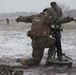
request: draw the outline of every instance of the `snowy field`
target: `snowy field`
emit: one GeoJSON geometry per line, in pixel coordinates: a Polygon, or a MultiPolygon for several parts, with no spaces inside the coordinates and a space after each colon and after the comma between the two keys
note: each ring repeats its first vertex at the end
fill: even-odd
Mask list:
{"type": "MultiPolygon", "coordinates": [[[[26,24],[28,23],[20,23],[12,22],[8,25],[7,26],[6,22],[0,22],[0,62],[4,62],[11,63],[15,62],[17,58],[30,58],[32,57],[31,54],[32,53],[31,40],[30,38],[25,35],[27,35],[27,31],[30,30],[31,25],[30,23],[26,24]]],[[[42,61],[40,65],[41,66],[33,67],[28,68],[30,69],[23,70],[25,71],[24,75],[76,75],[76,67],[75,69],[76,65],[76,25],[75,23],[71,23],[69,24],[63,25],[62,40],[61,39],[62,43],[62,47],[63,53],[64,53],[70,57],[72,58],[74,63],[73,62],[74,69],[67,69],[60,67],[62,68],[56,68],[48,66],[48,67],[43,65],[45,65],[45,63],[47,55],[47,53],[48,49],[45,49],[44,56],[42,61]]]]}

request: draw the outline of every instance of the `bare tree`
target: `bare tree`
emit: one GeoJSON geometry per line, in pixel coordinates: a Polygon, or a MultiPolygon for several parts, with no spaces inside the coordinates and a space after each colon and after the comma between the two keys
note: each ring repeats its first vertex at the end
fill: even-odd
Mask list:
{"type": "Polygon", "coordinates": [[[66,4],[59,4],[59,6],[60,6],[62,10],[63,16],[67,16],[67,13],[70,9],[70,7],[65,5],[66,4]]]}

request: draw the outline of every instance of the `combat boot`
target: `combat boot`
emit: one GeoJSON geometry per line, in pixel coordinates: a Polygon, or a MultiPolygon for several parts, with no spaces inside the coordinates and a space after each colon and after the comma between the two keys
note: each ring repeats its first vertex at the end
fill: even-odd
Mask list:
{"type": "Polygon", "coordinates": [[[51,62],[53,58],[55,52],[54,51],[50,51],[49,49],[48,54],[46,61],[46,65],[48,65],[52,66],[52,63],[51,62]]]}
{"type": "Polygon", "coordinates": [[[17,62],[21,63],[24,69],[26,69],[30,66],[28,66],[28,61],[24,59],[19,59],[18,57],[17,62]]]}
{"type": "Polygon", "coordinates": [[[51,62],[52,56],[53,55],[48,55],[47,59],[46,60],[46,65],[53,65],[49,62],[51,62]]]}

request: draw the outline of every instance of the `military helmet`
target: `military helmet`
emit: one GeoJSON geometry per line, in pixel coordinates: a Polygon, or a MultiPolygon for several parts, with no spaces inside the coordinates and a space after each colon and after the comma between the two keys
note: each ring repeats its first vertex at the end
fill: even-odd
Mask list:
{"type": "Polygon", "coordinates": [[[50,16],[55,17],[57,17],[57,15],[53,8],[46,8],[42,11],[45,12],[47,9],[50,13],[50,16]]]}

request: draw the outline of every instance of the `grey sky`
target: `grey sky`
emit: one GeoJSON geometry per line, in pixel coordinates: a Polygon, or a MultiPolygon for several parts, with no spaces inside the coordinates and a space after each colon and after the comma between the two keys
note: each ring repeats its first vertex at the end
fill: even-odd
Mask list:
{"type": "Polygon", "coordinates": [[[45,8],[50,6],[50,2],[54,1],[60,4],[65,4],[65,5],[70,7],[70,9],[76,9],[76,0],[0,0],[0,13],[5,13],[18,12],[23,11],[28,12],[35,11],[40,12],[45,8]]]}

